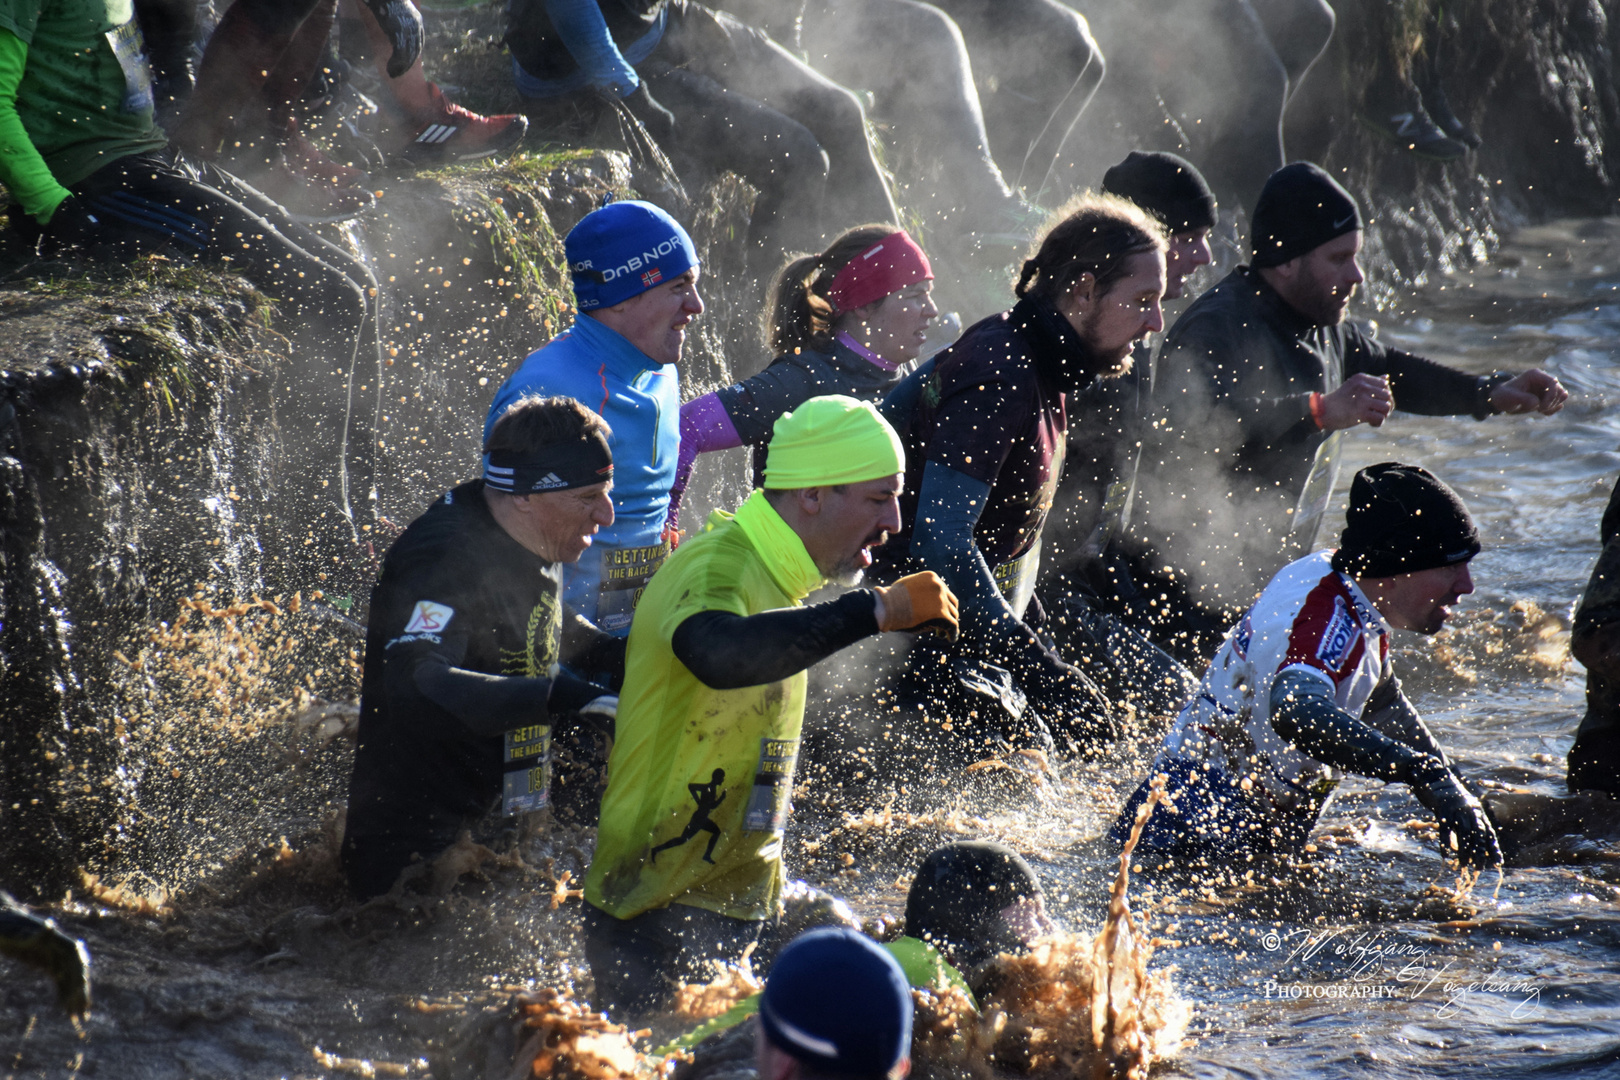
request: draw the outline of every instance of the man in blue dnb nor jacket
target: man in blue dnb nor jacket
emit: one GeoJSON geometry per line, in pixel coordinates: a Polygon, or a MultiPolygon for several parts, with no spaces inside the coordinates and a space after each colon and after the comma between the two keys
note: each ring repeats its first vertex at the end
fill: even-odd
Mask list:
{"type": "Polygon", "coordinates": [[[677,370],[688,324],[705,309],[698,293],[699,262],[690,237],[672,217],[651,204],[629,200],[611,203],[587,215],[569,233],[564,243],[579,313],[571,328],[529,356],[497,392],[485,425],[486,435],[508,405],[526,395],[563,395],[578,400],[608,421],[615,464],[614,523],[602,530],[578,565],[566,568],[564,598],[570,608],[612,635],[626,637],[640,592],[671,549],[665,526],[677,462],[680,400],[677,370]]]}

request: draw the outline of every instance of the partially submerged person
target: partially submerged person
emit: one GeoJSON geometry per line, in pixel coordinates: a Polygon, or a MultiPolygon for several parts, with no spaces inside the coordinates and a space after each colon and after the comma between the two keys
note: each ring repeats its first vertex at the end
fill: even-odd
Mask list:
{"type": "Polygon", "coordinates": [[[1480,420],[1497,413],[1556,413],[1568,395],[1557,379],[1538,369],[1476,376],[1382,344],[1344,317],[1361,281],[1362,220],[1355,199],[1318,166],[1298,161],[1270,177],[1253,214],[1252,265],[1239,267],[1190,306],[1169,331],[1155,367],[1154,402],[1164,413],[1152,476],[1139,480],[1148,520],[1136,524],[1169,564],[1198,578],[1203,603],[1227,614],[1245,608],[1256,592],[1292,555],[1311,550],[1336,476],[1341,431],[1363,424],[1381,425],[1394,408],[1425,415],[1471,415],[1480,420]]]}
{"type": "Polygon", "coordinates": [[[680,437],[679,366],[687,327],[705,309],[698,292],[699,260],[689,235],[670,215],[648,203],[628,200],[611,203],[587,215],[568,233],[564,244],[579,313],[569,329],[530,355],[496,392],[485,425],[486,438],[509,404],[528,394],[560,394],[588,404],[609,424],[616,474],[613,495],[614,515],[580,563],[565,572],[565,600],[571,608],[611,635],[628,636],[635,606],[647,582],[672,548],[666,529],[680,437]]]}
{"type": "Polygon", "coordinates": [[[847,231],[819,255],[800,255],[785,265],[774,283],[766,328],[767,342],[777,355],[765,369],[739,383],[696,398],[682,406],[679,461],[671,499],[678,506],[698,454],[746,445],[754,447],[756,486],[764,471],[765,450],[775,419],[812,397],[835,393],[878,402],[899,382],[926,342],[927,329],[939,312],[931,299],[933,273],[924,251],[903,231],[886,224],[870,224],[847,231]]]}
{"type": "Polygon", "coordinates": [[[982,749],[986,736],[1051,744],[1053,733],[1090,750],[1116,736],[1111,710],[1085,674],[1054,651],[1040,630],[1041,608],[1031,602],[1041,559],[1041,536],[1058,487],[1069,435],[1068,402],[1098,379],[1119,376],[1128,368],[1134,341],[1163,328],[1159,302],[1165,286],[1165,238],[1162,226],[1136,205],[1110,196],[1083,196],[1061,212],[1019,275],[1017,306],[971,326],[954,345],[924,363],[885,400],[884,411],[905,434],[908,469],[902,527],[880,556],[886,573],[922,566],[938,572],[962,600],[964,633],[961,645],[945,653],[923,641],[912,653],[901,696],[926,712],[967,712],[957,699],[957,686],[993,684],[1009,673],[1016,689],[1001,696],[1017,717],[1000,731],[965,733],[960,738],[982,749]],[[1000,671],[982,678],[987,663],[1000,671]]]}
{"type": "MultiPolygon", "coordinates": [[[[890,946],[910,972],[914,964],[925,972],[936,956],[948,966],[948,982],[971,987],[970,994],[984,993],[985,965],[999,955],[1025,953],[1038,938],[1052,934],[1056,928],[1046,913],[1043,887],[1027,862],[1012,849],[994,842],[972,841],[947,844],[924,858],[909,888],[905,911],[905,936],[890,946]]],[[[913,985],[926,985],[914,978],[913,985]]]]}
{"type": "MultiPolygon", "coordinates": [[[[1083,655],[1088,669],[1114,700],[1129,700],[1153,715],[1174,715],[1196,684],[1196,678],[1134,626],[1127,607],[1139,597],[1117,598],[1121,583],[1132,583],[1131,572],[1120,573],[1116,564],[1151,562],[1151,553],[1136,551],[1128,533],[1153,381],[1152,342],[1146,336],[1136,342],[1129,369],[1116,378],[1099,379],[1069,402],[1070,437],[1050,528],[1066,542],[1042,577],[1039,594],[1060,644],[1083,655]]],[[[1208,239],[1219,217],[1215,195],[1199,171],[1187,160],[1171,153],[1134,151],[1104,174],[1102,193],[1125,198],[1160,219],[1168,232],[1164,301],[1183,298],[1190,277],[1213,260],[1208,239]]]]}
{"type": "Polygon", "coordinates": [[[759,1080],[814,1080],[819,1077],[846,1080],[904,1080],[911,1068],[911,1037],[914,1006],[910,989],[899,966],[879,945],[854,930],[825,927],[800,936],[784,949],[761,994],[757,1065],[759,1080]]]}
{"type": "Polygon", "coordinates": [[[371,602],[361,692],[361,712],[341,858],[352,891],[364,898],[388,891],[415,859],[429,862],[468,828],[487,838],[522,815],[545,808],[550,798],[550,755],[559,717],[578,712],[610,722],[616,702],[603,688],[558,671],[562,661],[622,673],[623,640],[608,637],[562,606],[562,567],[588,551],[598,530],[612,523],[613,464],[605,423],[572,399],[526,397],[505,410],[486,441],[485,476],[451,489],[410,525],[388,550],[371,602]]]}
{"type": "MultiPolygon", "coordinates": [[[[908,890],[903,936],[881,945],[899,964],[910,987],[937,992],[958,988],[976,1008],[979,977],[990,978],[987,963],[1000,954],[1019,954],[1056,929],[1046,914],[1042,886],[1027,862],[1009,847],[985,840],[949,843],[929,854],[921,863],[908,890]]],[[[708,1038],[731,1029],[759,1011],[759,995],[753,995],[657,1052],[693,1049],[708,1038]]]]}
{"type": "Polygon", "coordinates": [[[905,462],[899,440],[872,405],[842,396],[813,398],[777,421],[764,484],[732,515],[717,511],[702,532],[682,544],[653,578],[636,613],[596,847],[585,882],[585,950],[596,982],[596,1005],[638,1016],[667,1005],[679,981],[702,981],[705,961],[737,958],[757,942],[756,962],[769,961],[784,881],[782,845],[793,788],[810,666],[877,632],[932,627],[955,632],[956,600],[935,574],[917,574],[880,589],[860,589],[806,608],[803,599],[828,581],[855,586],[876,547],[899,525],[898,497],[905,462]]]}
{"type": "Polygon", "coordinates": [[[1176,809],[1156,805],[1136,850],[1218,860],[1298,852],[1345,774],[1405,784],[1439,821],[1441,847],[1472,868],[1501,865],[1502,853],[1493,822],[1407,699],[1390,660],[1392,630],[1437,634],[1460,598],[1474,591],[1469,564],[1481,547],[1473,521],[1457,494],[1423,468],[1386,462],[1359,471],[1352,484],[1347,526],[1336,551],[1317,551],[1282,569],[1233,628],[1205,673],[1200,693],[1181,713],[1140,785],[1112,827],[1111,837],[1123,843],[1155,777],[1164,774],[1176,809]]]}
{"type": "Polygon", "coordinates": [[[1571,630],[1571,654],[1585,667],[1587,708],[1567,758],[1567,784],[1571,793],[1596,789],[1620,799],[1620,483],[1617,483],[1601,522],[1602,549],[1577,609],[1571,630]]]}

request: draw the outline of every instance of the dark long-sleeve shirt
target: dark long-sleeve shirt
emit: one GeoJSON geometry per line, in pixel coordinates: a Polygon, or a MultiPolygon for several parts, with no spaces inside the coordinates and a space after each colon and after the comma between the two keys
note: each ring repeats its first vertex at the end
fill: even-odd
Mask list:
{"type": "Polygon", "coordinates": [[[1298,505],[1318,465],[1312,496],[1326,501],[1337,442],[1315,424],[1309,406],[1312,393],[1330,394],[1356,373],[1388,376],[1397,409],[1423,415],[1490,415],[1489,394],[1501,377],[1472,375],[1382,344],[1350,322],[1321,327],[1292,307],[1254,269],[1241,266],[1193,303],[1169,331],[1157,361],[1153,389],[1154,424],[1149,430],[1133,527],[1173,565],[1216,594],[1219,602],[1240,610],[1277,569],[1312,546],[1315,527],[1290,535],[1298,505]]]}
{"type": "Polygon", "coordinates": [[[512,795],[506,772],[524,764],[538,771],[525,809],[543,804],[552,713],[575,710],[606,690],[556,671],[559,660],[577,662],[586,670],[622,670],[624,646],[562,606],[560,567],[525,549],[496,523],[483,498],[483,481],[477,479],[449,491],[406,529],[389,551],[372,598],[362,681],[362,706],[344,846],[371,845],[431,856],[464,822],[495,807],[498,795],[512,795]]]}
{"type": "Polygon", "coordinates": [[[1352,374],[1388,375],[1397,409],[1423,415],[1489,415],[1490,378],[1472,375],[1379,343],[1350,321],[1323,328],[1292,308],[1252,268],[1240,267],[1193,303],[1169,331],[1158,361],[1154,400],[1186,442],[1207,452],[1229,454],[1228,466],[1233,472],[1250,473],[1299,493],[1308,475],[1314,454],[1327,436],[1312,420],[1309,403],[1311,393],[1332,393],[1352,374]],[[1225,424],[1199,420],[1213,408],[1225,424]],[[1218,431],[1221,443],[1198,437],[1218,431]]]}

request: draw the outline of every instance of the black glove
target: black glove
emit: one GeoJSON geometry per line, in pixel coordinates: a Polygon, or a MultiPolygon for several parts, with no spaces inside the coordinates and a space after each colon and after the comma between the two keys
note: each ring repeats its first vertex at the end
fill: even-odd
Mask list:
{"type": "Polygon", "coordinates": [[[102,235],[103,225],[100,219],[90,211],[87,205],[76,197],[70,195],[57,206],[48,222],[40,228],[42,233],[56,250],[79,248],[88,250],[102,235]]]}
{"type": "Polygon", "coordinates": [[[1083,750],[1097,750],[1117,740],[1119,733],[1107,699],[1092,681],[1078,668],[1064,662],[1054,653],[1041,647],[1032,636],[1025,655],[1015,668],[1015,675],[1029,705],[1051,724],[1054,730],[1067,735],[1083,750]]]}
{"type": "Polygon", "coordinates": [[[420,57],[423,42],[424,26],[421,14],[409,0],[364,0],[366,7],[372,12],[381,28],[389,38],[392,50],[386,69],[389,78],[398,78],[413,66],[420,57]]]}
{"type": "Polygon", "coordinates": [[[645,128],[654,141],[661,147],[672,147],[676,122],[673,114],[652,98],[644,80],[632,93],[620,99],[628,110],[645,128]]]}
{"type": "Polygon", "coordinates": [[[1442,850],[1452,850],[1451,838],[1455,837],[1455,854],[1463,866],[1478,869],[1502,866],[1503,857],[1496,831],[1484,806],[1455,775],[1436,759],[1430,757],[1414,771],[1408,782],[1417,800],[1435,814],[1440,827],[1442,850]]]}

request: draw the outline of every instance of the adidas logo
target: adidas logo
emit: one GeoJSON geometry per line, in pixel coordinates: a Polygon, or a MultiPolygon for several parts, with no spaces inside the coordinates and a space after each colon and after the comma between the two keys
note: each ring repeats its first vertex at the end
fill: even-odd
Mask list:
{"type": "Polygon", "coordinates": [[[550,490],[567,486],[567,482],[552,472],[541,479],[534,481],[531,487],[532,491],[550,490]]]}
{"type": "Polygon", "coordinates": [[[432,123],[418,135],[415,142],[422,144],[434,145],[444,143],[454,136],[459,129],[455,126],[432,123]]]}

